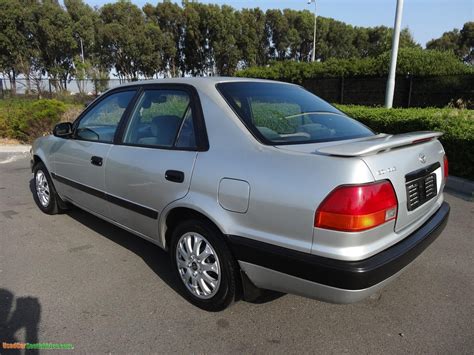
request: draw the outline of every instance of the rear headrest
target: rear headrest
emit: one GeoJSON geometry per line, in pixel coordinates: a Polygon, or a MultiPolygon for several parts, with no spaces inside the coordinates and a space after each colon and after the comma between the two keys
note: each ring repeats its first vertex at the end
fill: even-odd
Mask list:
{"type": "Polygon", "coordinates": [[[144,109],[148,109],[150,108],[152,103],[152,99],[151,95],[145,95],[145,97],[143,101],[142,106],[144,109]]]}
{"type": "Polygon", "coordinates": [[[171,115],[166,115],[162,116],[158,116],[153,118],[151,124],[151,129],[153,136],[157,137],[159,144],[168,145],[172,144],[179,127],[181,119],[177,116],[171,115]]]}

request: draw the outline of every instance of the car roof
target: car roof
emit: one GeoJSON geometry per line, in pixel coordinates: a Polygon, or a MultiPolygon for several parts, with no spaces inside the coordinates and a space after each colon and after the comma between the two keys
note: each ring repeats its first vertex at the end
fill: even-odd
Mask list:
{"type": "Polygon", "coordinates": [[[147,80],[142,80],[134,82],[129,82],[124,84],[118,87],[133,86],[148,84],[187,84],[192,85],[198,88],[225,82],[257,82],[276,83],[289,84],[271,80],[249,78],[233,77],[228,77],[210,76],[208,77],[189,77],[167,78],[147,80]]]}

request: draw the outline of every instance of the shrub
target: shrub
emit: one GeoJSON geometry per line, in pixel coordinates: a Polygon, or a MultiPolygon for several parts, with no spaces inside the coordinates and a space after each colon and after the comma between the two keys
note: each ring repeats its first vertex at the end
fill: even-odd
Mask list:
{"type": "Polygon", "coordinates": [[[450,173],[456,176],[468,178],[474,180],[474,110],[444,108],[446,109],[429,108],[391,109],[366,107],[362,106],[351,106],[337,105],[337,107],[352,117],[365,124],[377,132],[393,134],[424,130],[442,131],[444,134],[440,139],[446,151],[450,165],[450,173]]]}
{"type": "Polygon", "coordinates": [[[23,142],[30,142],[40,136],[50,133],[55,124],[59,122],[64,114],[71,106],[57,100],[50,100],[46,99],[38,100],[13,99],[9,100],[0,100],[0,137],[5,137],[17,139],[23,142]]]}

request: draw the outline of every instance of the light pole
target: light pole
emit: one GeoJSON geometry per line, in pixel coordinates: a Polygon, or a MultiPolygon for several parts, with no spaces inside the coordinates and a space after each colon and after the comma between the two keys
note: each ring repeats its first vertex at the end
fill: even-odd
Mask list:
{"type": "Polygon", "coordinates": [[[314,11],[314,25],[313,44],[311,61],[314,62],[315,60],[316,42],[316,37],[317,21],[316,4],[316,0],[308,0],[308,5],[311,5],[311,3],[314,3],[315,6],[314,11]]]}
{"type": "Polygon", "coordinates": [[[395,19],[392,42],[391,60],[390,64],[389,75],[387,82],[386,90],[385,105],[386,108],[392,108],[393,104],[394,91],[395,87],[395,81],[397,60],[399,45],[399,41],[401,26],[403,7],[404,0],[397,0],[396,12],[395,19]]]}

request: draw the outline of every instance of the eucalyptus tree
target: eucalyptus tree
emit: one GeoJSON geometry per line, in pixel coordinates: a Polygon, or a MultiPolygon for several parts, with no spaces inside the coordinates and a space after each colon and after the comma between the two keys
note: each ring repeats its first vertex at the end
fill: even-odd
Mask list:
{"type": "Polygon", "coordinates": [[[104,5],[100,10],[99,40],[102,48],[101,55],[102,62],[113,67],[117,75],[120,79],[131,80],[138,80],[140,76],[150,77],[158,73],[162,70],[162,66],[160,54],[162,33],[158,26],[151,22],[146,22],[144,14],[138,6],[126,1],[119,1],[119,2],[104,5]]]}
{"type": "Polygon", "coordinates": [[[184,1],[183,6],[184,29],[183,32],[183,49],[182,53],[183,57],[180,63],[181,71],[182,75],[188,74],[195,75],[202,75],[206,73],[206,70],[209,66],[208,60],[209,60],[208,54],[210,49],[207,34],[206,20],[205,15],[206,5],[194,2],[184,1]]]}
{"type": "Polygon", "coordinates": [[[288,37],[289,27],[288,20],[280,10],[270,9],[266,11],[266,34],[270,43],[270,57],[273,59],[279,59],[281,60],[287,58],[288,51],[289,47],[289,41],[288,37]]]}
{"type": "Polygon", "coordinates": [[[183,38],[185,22],[182,8],[178,4],[174,3],[169,0],[162,1],[164,2],[159,2],[154,10],[154,15],[158,25],[161,29],[163,34],[163,63],[170,75],[174,77],[179,75],[179,70],[183,55],[183,38]]]}
{"type": "Polygon", "coordinates": [[[241,59],[245,67],[257,65],[263,65],[267,64],[269,55],[269,48],[270,44],[265,31],[265,13],[257,7],[252,9],[243,9],[235,14],[240,25],[239,26],[240,32],[237,32],[237,45],[241,54],[241,59]]]}
{"type": "Polygon", "coordinates": [[[100,49],[100,44],[97,37],[99,22],[99,15],[95,10],[81,0],[64,0],[64,4],[67,12],[71,19],[73,24],[73,36],[76,41],[77,46],[73,57],[76,82],[80,93],[84,93],[86,88],[85,84],[87,79],[91,79],[91,73],[94,73],[96,69],[100,70],[101,65],[97,53],[100,49]]]}
{"type": "Polygon", "coordinates": [[[16,93],[17,81],[17,76],[23,74],[27,79],[27,89],[30,89],[30,73],[37,61],[39,53],[37,44],[32,32],[35,27],[35,23],[32,14],[32,6],[25,6],[25,2],[18,0],[0,0],[0,11],[1,15],[0,26],[0,72],[8,78],[13,95],[16,93]]]}
{"type": "Polygon", "coordinates": [[[67,83],[71,78],[74,73],[74,67],[73,62],[74,54],[77,49],[77,43],[74,38],[73,21],[66,11],[58,4],[54,2],[45,2],[36,4],[32,6],[33,18],[36,24],[33,35],[38,44],[39,52],[38,62],[41,71],[45,74],[47,74],[56,90],[65,90],[67,83]]]}
{"type": "Polygon", "coordinates": [[[215,6],[210,6],[207,18],[208,37],[209,55],[209,62],[213,64],[216,74],[229,76],[234,74],[241,56],[241,51],[238,45],[238,39],[240,31],[240,23],[235,10],[231,7],[225,5],[221,7],[215,6]]]}

